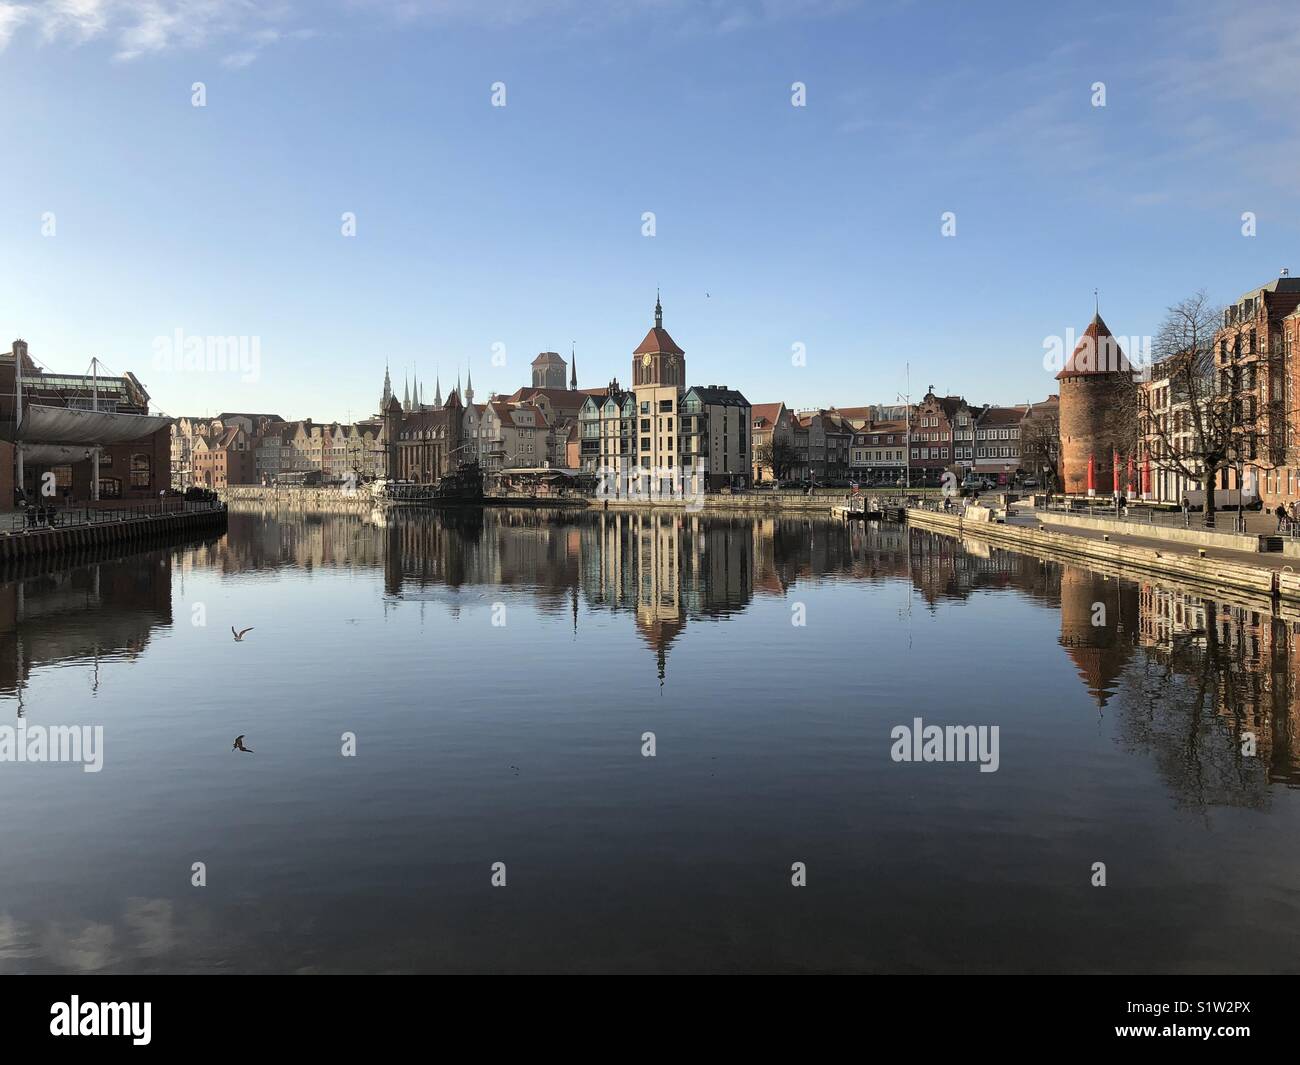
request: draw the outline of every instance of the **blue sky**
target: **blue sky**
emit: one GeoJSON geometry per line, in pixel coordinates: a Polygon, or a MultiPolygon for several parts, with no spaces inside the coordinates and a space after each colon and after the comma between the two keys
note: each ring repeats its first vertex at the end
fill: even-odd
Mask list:
{"type": "Polygon", "coordinates": [[[1167,305],[1202,287],[1221,302],[1300,265],[1300,6],[1263,0],[1244,14],[1227,2],[1088,5],[689,0],[279,0],[0,0],[0,338],[23,337],[51,368],[78,373],[97,354],[111,369],[135,371],[167,414],[269,409],[286,417],[359,418],[376,410],[386,359],[399,389],[409,367],[444,386],[470,366],[478,398],[525,384],[536,352],[577,348],[580,385],[629,379],[630,353],[650,326],[656,286],[662,288],[666,326],[686,352],[691,382],[740,387],[751,401],[805,407],[893,401],[909,361],[914,398],[929,384],[979,402],[1023,402],[1055,390],[1043,367],[1044,339],[1086,327],[1098,287],[1103,315],[1117,335],[1151,334],[1167,305]],[[259,337],[260,379],[156,366],[154,339],[183,334],[259,337]],[[807,107],[791,106],[793,82],[807,84],[807,107]],[[342,213],[356,213],[356,237],[340,235],[342,213]],[[491,107],[492,83],[506,84],[506,107],[491,107]],[[207,106],[191,106],[193,82],[205,83],[207,106]],[[940,235],[945,211],[956,213],[956,237],[940,235]],[[1245,211],[1256,214],[1257,236],[1241,235],[1245,211]],[[655,212],[656,236],[641,235],[645,211],[655,212]],[[1094,82],[1105,82],[1106,107],[1093,107],[1094,82]],[[794,344],[804,345],[806,366],[791,365],[794,344]]]}

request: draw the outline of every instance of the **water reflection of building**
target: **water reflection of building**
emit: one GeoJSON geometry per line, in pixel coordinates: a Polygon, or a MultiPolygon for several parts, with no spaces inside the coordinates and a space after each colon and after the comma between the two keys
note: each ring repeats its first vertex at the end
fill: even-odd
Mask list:
{"type": "Polygon", "coordinates": [[[1045,562],[1030,555],[1009,552],[975,540],[957,541],[945,535],[910,529],[907,544],[909,576],[921,596],[933,610],[942,599],[964,599],[979,590],[1011,589],[1034,598],[1047,600],[1055,604],[1059,597],[1057,574],[1045,562]]]}
{"type": "Polygon", "coordinates": [[[1061,567],[1060,588],[1060,642],[1098,707],[1105,707],[1115,693],[1118,681],[1133,653],[1139,626],[1139,601],[1136,585],[1068,564],[1061,567]]]}
{"type": "Polygon", "coordinates": [[[717,617],[744,609],[753,596],[755,523],[665,511],[631,512],[604,512],[580,526],[583,596],[592,607],[633,611],[638,632],[655,654],[660,677],[664,677],[668,649],[692,618],[717,617]]]}
{"type": "MultiPolygon", "coordinates": [[[[1198,720],[1198,733],[1219,732],[1219,743],[1236,763],[1239,774],[1249,764],[1240,759],[1242,739],[1249,732],[1255,739],[1257,765],[1265,767],[1268,779],[1300,786],[1300,625],[1267,610],[1203,599],[1184,591],[1144,583],[1139,590],[1141,643],[1151,661],[1162,667],[1161,685],[1170,690],[1175,679],[1182,679],[1184,690],[1168,697],[1191,703],[1187,693],[1195,693],[1189,711],[1211,710],[1216,721],[1198,720]]],[[[1210,737],[1201,735],[1202,749],[1210,737]]]]}
{"type": "Polygon", "coordinates": [[[60,571],[24,575],[23,571],[9,571],[0,591],[0,694],[18,694],[22,713],[21,694],[33,670],[49,665],[84,662],[96,665],[102,660],[134,657],[145,649],[155,628],[171,624],[171,551],[157,550],[126,557],[106,556],[104,561],[85,562],[60,571]]]}

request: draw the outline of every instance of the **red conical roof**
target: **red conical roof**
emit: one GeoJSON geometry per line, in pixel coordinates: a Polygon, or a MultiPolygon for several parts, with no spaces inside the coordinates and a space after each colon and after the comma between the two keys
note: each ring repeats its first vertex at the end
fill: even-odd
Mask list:
{"type": "Polygon", "coordinates": [[[1134,373],[1133,368],[1111,332],[1099,315],[1095,316],[1056,378],[1079,377],[1115,373],[1134,373]]]}

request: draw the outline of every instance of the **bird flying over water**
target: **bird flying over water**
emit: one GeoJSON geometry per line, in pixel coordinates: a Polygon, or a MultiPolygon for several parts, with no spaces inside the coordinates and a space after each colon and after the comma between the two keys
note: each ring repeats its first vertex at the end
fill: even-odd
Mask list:
{"type": "Polygon", "coordinates": [[[235,642],[242,642],[244,636],[247,632],[252,631],[253,627],[248,627],[242,630],[236,631],[232,625],[231,629],[235,642]]]}
{"type": "Polygon", "coordinates": [[[246,747],[244,744],[245,735],[243,734],[236,737],[232,746],[232,750],[236,750],[248,753],[255,753],[252,749],[246,747]]]}

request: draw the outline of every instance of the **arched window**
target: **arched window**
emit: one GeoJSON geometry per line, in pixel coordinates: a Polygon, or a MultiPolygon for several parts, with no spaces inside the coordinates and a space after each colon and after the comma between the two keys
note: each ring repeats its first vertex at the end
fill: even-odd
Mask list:
{"type": "Polygon", "coordinates": [[[130,484],[132,488],[151,488],[152,483],[151,468],[151,457],[146,454],[132,454],[130,464],[130,484]]]}

